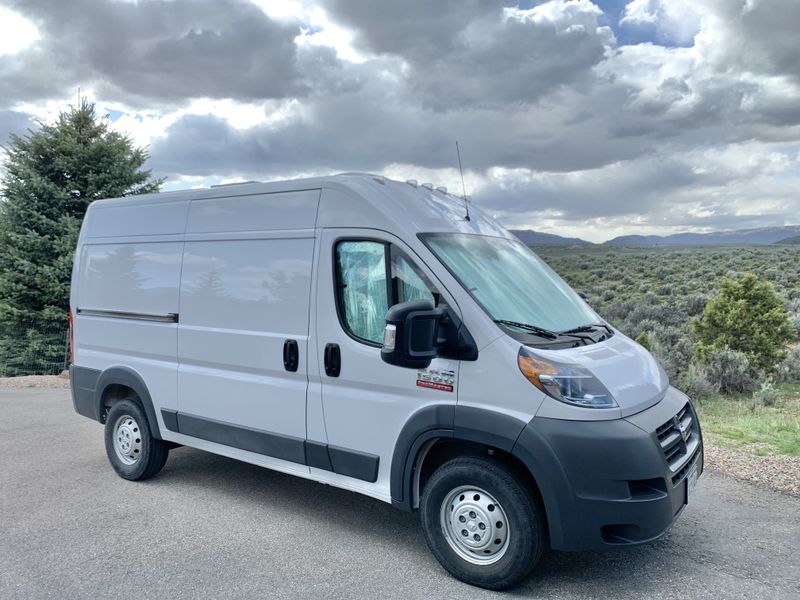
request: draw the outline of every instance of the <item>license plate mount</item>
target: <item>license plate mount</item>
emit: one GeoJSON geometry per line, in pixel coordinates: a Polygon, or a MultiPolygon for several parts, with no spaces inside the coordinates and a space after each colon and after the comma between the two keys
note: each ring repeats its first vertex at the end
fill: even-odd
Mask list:
{"type": "Polygon", "coordinates": [[[699,473],[698,465],[694,465],[690,471],[686,478],[686,503],[688,504],[693,497],[696,490],[699,473]]]}

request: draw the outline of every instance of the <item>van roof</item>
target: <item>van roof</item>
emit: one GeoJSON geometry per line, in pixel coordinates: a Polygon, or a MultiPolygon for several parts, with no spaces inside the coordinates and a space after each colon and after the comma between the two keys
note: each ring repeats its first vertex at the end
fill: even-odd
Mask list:
{"type": "Polygon", "coordinates": [[[84,226],[85,235],[92,238],[160,234],[181,234],[186,230],[178,231],[181,211],[185,216],[191,202],[198,200],[224,199],[275,193],[326,190],[319,205],[315,223],[309,223],[308,227],[345,227],[382,229],[399,235],[433,231],[476,233],[505,237],[511,235],[473,204],[469,206],[470,220],[465,219],[466,212],[463,198],[435,189],[397,181],[378,175],[366,173],[343,173],[337,175],[269,182],[248,182],[198,189],[191,189],[99,200],[92,203],[84,226]],[[128,226],[109,228],[109,223],[124,219],[136,211],[135,207],[142,207],[149,216],[135,232],[128,226]],[[174,223],[165,229],[166,223],[154,226],[151,232],[144,223],[152,223],[161,212],[174,223]]]}

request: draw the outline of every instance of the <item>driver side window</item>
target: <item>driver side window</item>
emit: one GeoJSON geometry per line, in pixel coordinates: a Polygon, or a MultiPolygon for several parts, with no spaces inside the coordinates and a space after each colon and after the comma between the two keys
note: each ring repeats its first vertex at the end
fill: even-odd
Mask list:
{"type": "Polygon", "coordinates": [[[393,245],[377,241],[363,240],[345,240],[336,244],[335,257],[338,310],[342,324],[351,336],[370,345],[380,346],[383,340],[386,311],[395,304],[412,300],[427,300],[434,304],[438,304],[438,293],[423,274],[402,251],[393,245]]]}

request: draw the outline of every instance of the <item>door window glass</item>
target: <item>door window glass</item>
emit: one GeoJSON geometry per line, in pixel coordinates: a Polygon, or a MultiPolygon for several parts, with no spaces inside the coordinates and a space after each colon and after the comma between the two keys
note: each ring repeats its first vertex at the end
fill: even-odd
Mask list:
{"type": "Polygon", "coordinates": [[[396,247],[392,247],[392,274],[393,284],[395,292],[392,304],[415,300],[426,300],[436,304],[432,288],[424,277],[422,273],[417,270],[405,255],[397,251],[396,247]]]}
{"type": "Polygon", "coordinates": [[[366,241],[342,241],[336,247],[336,255],[341,315],[345,326],[353,336],[377,344],[382,341],[385,324],[385,316],[389,306],[386,263],[386,245],[380,242],[366,241]]]}
{"type": "Polygon", "coordinates": [[[335,246],[339,312],[343,325],[351,335],[361,340],[378,345],[383,341],[386,313],[389,307],[401,302],[416,300],[426,300],[437,306],[439,295],[422,272],[416,267],[406,255],[395,246],[376,241],[358,241],[341,241],[335,246]],[[388,269],[386,261],[391,261],[388,269]]]}

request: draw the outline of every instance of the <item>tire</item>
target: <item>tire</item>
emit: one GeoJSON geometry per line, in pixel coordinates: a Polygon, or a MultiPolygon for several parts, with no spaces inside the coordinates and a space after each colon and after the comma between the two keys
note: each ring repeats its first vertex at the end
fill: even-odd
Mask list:
{"type": "Polygon", "coordinates": [[[133,481],[145,480],[157,474],[163,467],[167,459],[169,450],[168,444],[153,437],[145,414],[140,405],[132,399],[125,399],[113,405],[107,416],[105,426],[105,441],[106,453],[113,468],[120,477],[133,481]]]}
{"type": "Polygon", "coordinates": [[[424,534],[431,551],[444,568],[456,578],[468,584],[495,590],[505,589],[519,582],[529,574],[539,561],[545,544],[544,523],[541,509],[517,475],[501,463],[480,457],[463,457],[451,460],[436,470],[425,486],[420,503],[421,518],[424,534]]]}

